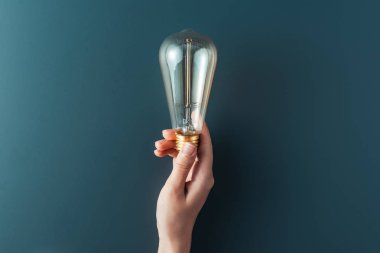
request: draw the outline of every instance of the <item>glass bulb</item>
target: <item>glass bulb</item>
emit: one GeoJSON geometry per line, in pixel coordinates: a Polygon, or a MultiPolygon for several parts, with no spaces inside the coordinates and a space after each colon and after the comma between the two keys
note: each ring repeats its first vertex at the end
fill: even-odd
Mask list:
{"type": "Polygon", "coordinates": [[[160,48],[159,57],[162,74],[172,123],[172,128],[177,130],[177,149],[179,150],[184,142],[191,142],[198,145],[199,134],[201,133],[205,117],[214,74],[217,60],[217,50],[212,40],[207,37],[188,29],[169,36],[164,40],[160,48]]]}

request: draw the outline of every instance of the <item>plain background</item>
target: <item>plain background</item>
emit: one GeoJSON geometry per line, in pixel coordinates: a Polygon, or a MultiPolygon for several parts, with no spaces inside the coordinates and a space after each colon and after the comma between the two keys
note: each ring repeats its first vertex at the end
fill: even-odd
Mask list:
{"type": "Polygon", "coordinates": [[[153,142],[160,137],[162,129],[171,127],[158,61],[158,50],[161,42],[168,35],[186,28],[192,28],[213,38],[218,49],[219,59],[207,117],[214,142],[216,184],[198,220],[194,234],[193,253],[240,252],[267,253],[360,252],[371,253],[380,252],[380,29],[380,1],[269,1],[166,1],[51,1],[1,0],[0,5],[0,253],[48,253],[155,252],[157,245],[155,210],[157,196],[171,168],[171,160],[153,157],[153,142]]]}

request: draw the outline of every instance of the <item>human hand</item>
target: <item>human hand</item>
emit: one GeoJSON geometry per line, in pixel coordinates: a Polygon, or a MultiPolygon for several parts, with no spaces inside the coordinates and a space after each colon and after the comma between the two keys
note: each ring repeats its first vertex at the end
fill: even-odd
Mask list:
{"type": "Polygon", "coordinates": [[[159,238],[159,253],[190,253],[192,231],[197,217],[206,200],[208,195],[214,184],[214,181],[212,169],[213,157],[212,145],[210,135],[206,124],[204,124],[203,130],[200,136],[200,142],[198,150],[193,144],[186,143],[179,153],[175,148],[175,130],[163,130],[163,137],[166,139],[160,140],[155,143],[156,149],[154,152],[156,156],[163,157],[168,155],[173,157],[173,169],[161,191],[158,199],[156,215],[159,238]]]}

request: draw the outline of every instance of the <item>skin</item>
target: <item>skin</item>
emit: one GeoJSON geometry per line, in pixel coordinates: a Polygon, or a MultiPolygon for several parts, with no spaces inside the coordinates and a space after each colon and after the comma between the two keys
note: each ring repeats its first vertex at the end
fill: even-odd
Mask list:
{"type": "Polygon", "coordinates": [[[161,191],[158,199],[156,215],[159,238],[159,244],[158,253],[190,253],[192,233],[196,219],[208,196],[208,195],[214,184],[214,180],[212,168],[213,158],[212,143],[206,123],[200,136],[200,142],[198,150],[193,144],[186,143],[179,153],[175,148],[175,129],[162,130],[164,139],[155,142],[156,149],[153,153],[158,157],[162,157],[169,156],[173,157],[173,169],[161,191]]]}

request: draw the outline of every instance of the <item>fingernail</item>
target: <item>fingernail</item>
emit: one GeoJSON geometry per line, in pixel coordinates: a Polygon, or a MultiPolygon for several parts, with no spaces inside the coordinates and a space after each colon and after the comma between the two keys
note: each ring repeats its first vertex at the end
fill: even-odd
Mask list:
{"type": "Polygon", "coordinates": [[[182,152],[186,155],[192,155],[196,149],[197,148],[193,145],[189,143],[184,143],[184,144],[182,148],[182,152]]]}

